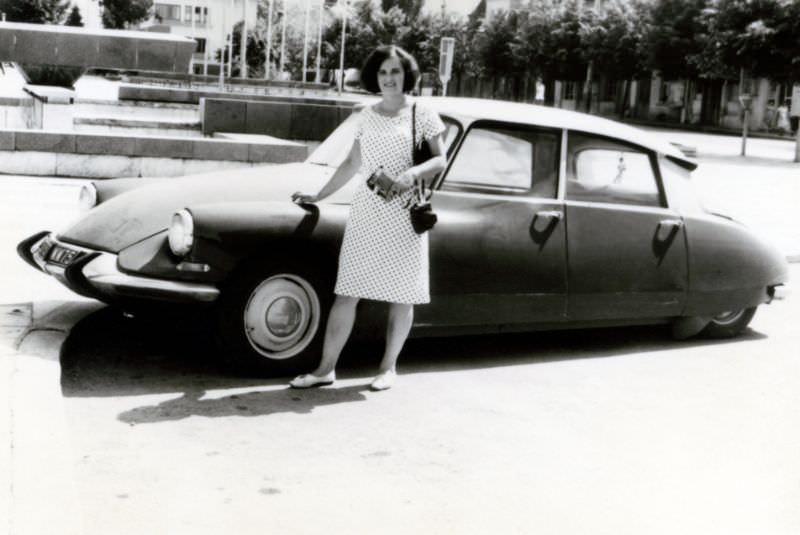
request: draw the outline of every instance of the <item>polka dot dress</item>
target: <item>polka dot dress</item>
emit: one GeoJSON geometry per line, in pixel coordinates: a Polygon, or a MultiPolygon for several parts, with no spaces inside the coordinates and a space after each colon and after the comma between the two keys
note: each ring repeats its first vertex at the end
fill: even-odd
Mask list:
{"type": "MultiPolygon", "coordinates": [[[[402,110],[397,116],[388,117],[368,107],[361,112],[355,138],[360,140],[362,165],[359,175],[361,179],[352,200],[340,255],[335,294],[394,303],[419,304],[429,303],[428,232],[420,235],[414,232],[406,205],[414,192],[410,191],[388,202],[366,187],[366,179],[381,166],[387,175],[394,177],[412,166],[412,149],[411,108],[402,110]]],[[[429,139],[444,131],[444,126],[437,113],[419,104],[415,106],[417,136],[429,139]]]]}

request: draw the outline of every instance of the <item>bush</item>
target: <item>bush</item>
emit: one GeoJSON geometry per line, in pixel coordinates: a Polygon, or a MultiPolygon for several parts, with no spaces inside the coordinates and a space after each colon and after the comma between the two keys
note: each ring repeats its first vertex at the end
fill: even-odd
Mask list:
{"type": "Polygon", "coordinates": [[[84,74],[84,67],[70,67],[60,66],[38,65],[23,64],[21,67],[25,73],[30,83],[36,85],[42,85],[57,86],[72,89],[75,82],[84,74]]]}

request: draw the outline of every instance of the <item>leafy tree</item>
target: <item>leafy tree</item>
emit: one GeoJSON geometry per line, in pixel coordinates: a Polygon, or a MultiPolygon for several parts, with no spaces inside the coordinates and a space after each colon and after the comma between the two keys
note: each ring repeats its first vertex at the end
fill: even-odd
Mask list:
{"type": "Polygon", "coordinates": [[[599,72],[603,73],[606,77],[617,80],[631,80],[647,72],[647,57],[643,50],[647,25],[643,4],[613,0],[606,3],[584,24],[582,29],[583,53],[587,61],[591,60],[599,72]]]}
{"type": "Polygon", "coordinates": [[[774,23],[775,30],[773,42],[775,49],[775,68],[771,70],[770,75],[772,79],[786,83],[800,83],[800,37],[800,0],[782,0],[780,4],[782,17],[774,23]]]}
{"type": "Polygon", "coordinates": [[[39,23],[52,24],[59,24],[63,21],[69,5],[68,0],[0,0],[0,12],[5,13],[8,21],[15,22],[39,23]]]}
{"type": "Polygon", "coordinates": [[[477,33],[474,39],[474,48],[478,61],[478,68],[480,73],[485,76],[502,76],[510,74],[521,74],[528,70],[528,61],[519,52],[517,36],[521,22],[526,16],[515,11],[496,11],[486,18],[482,27],[477,33]]]}
{"type": "MultiPolygon", "coordinates": [[[[352,4],[352,12],[348,14],[345,44],[345,68],[360,68],[374,48],[381,43],[379,34],[383,31],[379,18],[381,12],[368,0],[362,0],[352,4]]],[[[342,18],[338,18],[324,31],[323,38],[325,52],[323,56],[324,63],[327,68],[338,69],[339,65],[339,52],[341,44],[342,26],[342,18]]]]}
{"type": "Polygon", "coordinates": [[[384,13],[388,13],[391,9],[396,8],[400,10],[400,12],[405,14],[409,20],[415,20],[420,16],[421,10],[424,4],[424,0],[381,0],[381,8],[384,13]]]}
{"type": "Polygon", "coordinates": [[[78,6],[73,6],[66,20],[65,25],[70,26],[80,27],[84,26],[81,14],[78,6]]]}
{"type": "Polygon", "coordinates": [[[102,0],[103,11],[102,12],[102,23],[105,28],[118,29],[125,29],[135,25],[149,17],[153,4],[153,0],[102,0]]]}
{"type": "Polygon", "coordinates": [[[686,59],[700,54],[705,43],[699,39],[703,32],[702,16],[707,0],[656,0],[647,14],[649,21],[644,41],[648,56],[647,60],[650,68],[659,71],[665,79],[672,80],[698,77],[698,65],[686,59]]]}
{"type": "MultiPolygon", "coordinates": [[[[265,41],[258,39],[256,32],[250,29],[247,33],[247,42],[246,57],[248,69],[248,77],[255,78],[263,78],[265,57],[265,41]]],[[[233,55],[232,76],[237,78],[241,73],[240,69],[241,63],[240,56],[243,21],[240,21],[234,25],[233,32],[233,55]]],[[[228,50],[226,45],[224,51],[226,62],[228,57],[228,50]]]]}

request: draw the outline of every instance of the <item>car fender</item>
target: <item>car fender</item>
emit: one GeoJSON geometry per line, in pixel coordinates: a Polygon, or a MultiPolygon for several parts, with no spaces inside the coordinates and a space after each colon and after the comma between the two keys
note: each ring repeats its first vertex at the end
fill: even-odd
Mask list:
{"type": "Polygon", "coordinates": [[[737,221],[720,215],[707,213],[688,215],[685,219],[688,251],[689,291],[684,315],[715,315],[722,312],[752,307],[770,301],[775,286],[786,283],[788,279],[788,265],[784,256],[771,244],[737,221]]]}
{"type": "Polygon", "coordinates": [[[223,274],[231,271],[254,257],[272,257],[278,255],[301,255],[322,260],[337,259],[349,208],[347,205],[320,203],[301,206],[289,201],[256,201],[243,203],[210,203],[188,206],[194,222],[194,245],[189,256],[192,262],[206,263],[220,270],[223,274]]]}

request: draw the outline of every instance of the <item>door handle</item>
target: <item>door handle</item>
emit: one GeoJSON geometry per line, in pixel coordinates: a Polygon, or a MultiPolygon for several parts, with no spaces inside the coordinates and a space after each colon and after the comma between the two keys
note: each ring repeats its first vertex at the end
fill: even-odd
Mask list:
{"type": "Polygon", "coordinates": [[[663,220],[659,222],[659,228],[670,229],[670,232],[674,232],[682,228],[684,224],[682,220],[663,220]]]}
{"type": "Polygon", "coordinates": [[[548,211],[540,211],[535,213],[535,219],[540,218],[545,219],[549,221],[560,221],[563,217],[563,212],[556,210],[550,210],[548,211]]]}
{"type": "Polygon", "coordinates": [[[656,230],[655,242],[667,245],[671,243],[678,231],[683,228],[683,222],[679,219],[663,219],[658,222],[658,227],[656,230]]]}
{"type": "Polygon", "coordinates": [[[535,213],[529,229],[532,239],[538,244],[543,245],[555,228],[560,220],[563,219],[563,212],[556,210],[540,211],[535,213]],[[544,224],[536,224],[540,221],[544,221],[544,224]]]}

